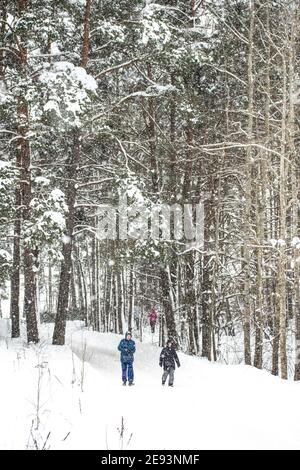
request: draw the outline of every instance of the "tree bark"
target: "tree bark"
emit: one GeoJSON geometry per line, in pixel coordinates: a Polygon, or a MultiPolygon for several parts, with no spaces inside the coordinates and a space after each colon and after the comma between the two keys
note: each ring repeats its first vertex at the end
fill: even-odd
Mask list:
{"type": "MultiPolygon", "coordinates": [[[[22,171],[22,181],[21,185],[22,191],[23,217],[24,222],[30,222],[32,217],[32,210],[31,206],[32,198],[31,152],[28,138],[29,124],[29,110],[25,95],[19,96],[18,115],[19,126],[18,130],[20,137],[19,142],[20,160],[22,171]]],[[[38,343],[39,339],[38,328],[36,313],[36,282],[37,260],[37,251],[32,245],[31,240],[27,237],[24,242],[24,313],[26,318],[27,336],[28,343],[38,343]]],[[[27,78],[27,42],[26,31],[20,37],[19,51],[20,63],[20,71],[23,77],[27,78]]],[[[20,16],[24,15],[27,11],[28,5],[28,0],[19,0],[18,3],[20,16]]],[[[16,256],[19,256],[17,251],[16,256]]]]}
{"type": "Polygon", "coordinates": [[[250,343],[251,323],[251,257],[250,248],[251,240],[250,236],[252,227],[251,220],[252,192],[252,154],[253,132],[254,89],[253,63],[254,43],[255,9],[254,0],[249,0],[250,19],[249,34],[248,68],[248,138],[247,136],[248,144],[246,155],[246,192],[245,196],[246,200],[245,221],[245,233],[244,256],[245,260],[244,285],[244,307],[243,318],[244,340],[244,357],[246,365],[251,365],[251,347],[250,343]]]}
{"type": "Polygon", "coordinates": [[[287,70],[284,52],[282,57],[283,65],[283,89],[282,112],[282,138],[280,165],[280,178],[279,201],[279,213],[280,235],[280,241],[278,267],[277,290],[277,305],[279,320],[279,339],[280,361],[280,370],[282,379],[287,379],[287,363],[286,340],[286,320],[286,278],[285,278],[286,262],[286,194],[285,190],[286,186],[286,176],[287,172],[286,163],[286,138],[287,98],[287,70]]]}
{"type": "MultiPolygon", "coordinates": [[[[13,253],[13,263],[11,281],[10,315],[12,324],[11,335],[12,333],[12,338],[18,338],[20,335],[20,278],[21,256],[21,248],[20,244],[21,234],[21,223],[22,211],[21,207],[22,203],[21,189],[22,188],[18,187],[15,192],[15,208],[16,206],[15,215],[14,230],[13,253]]],[[[21,159],[20,153],[18,150],[17,159],[17,168],[20,169],[21,165],[21,159]]]]}
{"type": "Polygon", "coordinates": [[[80,156],[80,147],[81,145],[80,138],[76,130],[73,137],[73,151],[68,161],[67,168],[67,181],[66,200],[68,208],[68,212],[66,220],[66,231],[63,246],[63,259],[61,267],[57,312],[53,336],[53,345],[64,345],[65,343],[66,318],[68,309],[69,301],[70,284],[72,268],[72,258],[73,234],[75,223],[75,217],[76,187],[77,172],[80,156]]]}

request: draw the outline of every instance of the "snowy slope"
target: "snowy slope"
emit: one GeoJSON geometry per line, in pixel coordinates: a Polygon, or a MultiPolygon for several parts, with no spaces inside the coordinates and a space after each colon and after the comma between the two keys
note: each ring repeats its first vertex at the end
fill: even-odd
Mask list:
{"type": "Polygon", "coordinates": [[[135,386],[131,388],[121,386],[119,354],[116,349],[121,337],[113,334],[102,334],[81,330],[79,325],[72,325],[68,336],[71,347],[53,347],[46,344],[52,332],[45,332],[45,342],[39,347],[28,347],[20,341],[15,342],[0,340],[0,372],[1,376],[0,399],[1,410],[0,431],[0,449],[34,448],[36,444],[54,449],[262,449],[300,449],[300,411],[298,406],[300,389],[300,384],[284,381],[249,367],[212,364],[208,361],[179,354],[182,367],[175,372],[175,388],[161,387],[161,370],[158,366],[159,349],[153,345],[137,343],[137,351],[135,365],[135,386]],[[39,426],[36,426],[39,374],[40,378],[40,399],[39,426]],[[125,427],[124,438],[120,440],[119,431],[122,416],[125,427]]]}

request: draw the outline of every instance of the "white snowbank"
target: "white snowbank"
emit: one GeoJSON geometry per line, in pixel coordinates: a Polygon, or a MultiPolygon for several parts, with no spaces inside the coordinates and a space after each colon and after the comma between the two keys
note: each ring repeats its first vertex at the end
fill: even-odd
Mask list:
{"type": "Polygon", "coordinates": [[[9,338],[11,333],[11,323],[10,319],[2,318],[0,318],[0,338],[9,338]]]}

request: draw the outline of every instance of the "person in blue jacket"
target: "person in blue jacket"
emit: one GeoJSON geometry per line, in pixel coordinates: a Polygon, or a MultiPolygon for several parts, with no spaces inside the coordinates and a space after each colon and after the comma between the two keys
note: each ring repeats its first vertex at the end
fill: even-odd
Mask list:
{"type": "Polygon", "coordinates": [[[127,381],[130,386],[134,385],[133,381],[134,379],[134,369],[133,371],[134,354],[136,350],[135,342],[132,340],[132,336],[131,332],[127,332],[124,340],[123,338],[119,344],[118,349],[121,353],[122,378],[123,385],[126,385],[127,381]]]}

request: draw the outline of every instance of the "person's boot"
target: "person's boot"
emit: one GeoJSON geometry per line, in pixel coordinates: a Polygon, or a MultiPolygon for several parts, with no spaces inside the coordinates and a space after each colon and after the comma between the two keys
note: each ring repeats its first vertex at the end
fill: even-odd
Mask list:
{"type": "Polygon", "coordinates": [[[121,385],[126,386],[126,381],[123,381],[123,384],[121,385]]]}
{"type": "Polygon", "coordinates": [[[131,380],[128,385],[131,386],[135,385],[134,384],[131,380]]]}
{"type": "Polygon", "coordinates": [[[173,384],[169,384],[169,387],[173,387],[173,384]]]}

